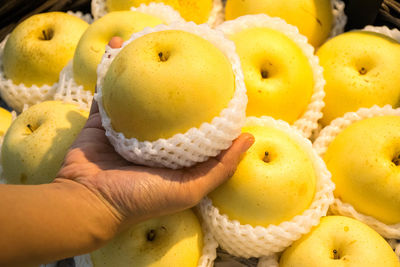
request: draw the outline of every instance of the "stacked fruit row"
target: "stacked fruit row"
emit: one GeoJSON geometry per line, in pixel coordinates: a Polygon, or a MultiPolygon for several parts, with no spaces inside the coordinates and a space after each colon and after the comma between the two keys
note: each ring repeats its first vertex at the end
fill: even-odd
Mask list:
{"type": "Polygon", "coordinates": [[[386,239],[395,247],[400,235],[400,182],[398,172],[400,161],[400,112],[397,108],[400,94],[400,31],[376,28],[339,34],[344,26],[343,2],[337,1],[250,1],[228,0],[224,8],[221,1],[165,1],[138,6],[141,1],[97,0],[92,2],[92,12],[96,20],[90,25],[74,14],[48,13],[34,16],[21,23],[0,46],[0,93],[9,106],[21,113],[11,124],[11,115],[2,110],[0,124],[5,135],[1,153],[2,175],[11,184],[38,184],[50,182],[56,175],[68,149],[85,123],[93,97],[97,102],[107,136],[117,152],[133,163],[157,167],[178,168],[189,167],[215,156],[228,148],[241,132],[252,133],[256,141],[242,159],[231,179],[202,200],[197,208],[201,223],[191,210],[147,221],[132,227],[96,252],[76,259],[78,266],[212,266],[218,245],[232,255],[245,258],[258,257],[260,266],[322,266],[327,262],[334,264],[350,263],[356,266],[400,266],[399,261],[386,239]],[[106,46],[115,35],[125,40],[122,47],[106,46]]]}

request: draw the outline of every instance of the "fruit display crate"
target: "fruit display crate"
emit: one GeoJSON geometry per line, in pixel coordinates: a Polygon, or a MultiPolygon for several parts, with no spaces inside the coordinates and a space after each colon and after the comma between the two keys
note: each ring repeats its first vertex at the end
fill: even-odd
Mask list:
{"type": "MultiPolygon", "coordinates": [[[[54,11],[68,11],[81,12],[84,14],[89,14],[91,10],[91,0],[49,0],[45,1],[41,0],[36,1],[16,0],[4,1],[0,4],[0,42],[23,20],[35,14],[40,13],[54,11]]],[[[346,31],[363,28],[367,25],[384,26],[391,28],[396,28],[400,30],[400,0],[343,0],[346,6],[345,11],[347,18],[346,31]]],[[[255,258],[246,259],[232,256],[218,247],[217,253],[217,257],[215,261],[215,266],[220,267],[242,267],[249,266],[256,267],[259,259],[255,258]]],[[[75,266],[74,259],[70,258],[58,262],[56,266],[70,267],[75,266]]],[[[0,96],[0,106],[11,111],[11,109],[0,96]]],[[[224,4],[227,1],[223,0],[224,4]]]]}

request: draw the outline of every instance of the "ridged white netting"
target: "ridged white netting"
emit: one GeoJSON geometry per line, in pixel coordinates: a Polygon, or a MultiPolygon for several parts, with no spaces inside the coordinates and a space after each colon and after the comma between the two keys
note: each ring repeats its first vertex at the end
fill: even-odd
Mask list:
{"type": "MultiPolygon", "coordinates": [[[[0,44],[0,92],[1,96],[9,106],[18,112],[22,111],[24,104],[26,104],[30,106],[44,101],[53,99],[57,89],[58,84],[38,86],[34,85],[30,87],[28,87],[21,83],[22,84],[17,85],[12,82],[12,80],[6,78],[4,73],[2,60],[4,48],[6,42],[8,38],[8,35],[0,44]]],[[[76,12],[68,11],[67,13],[75,16],[89,23],[93,20],[89,14],[84,15],[80,12],[76,12]]]]}
{"type": "Polygon", "coordinates": [[[207,22],[211,27],[215,27],[224,22],[224,6],[222,0],[213,0],[213,7],[210,13],[210,14],[209,18],[207,22]]]}
{"type": "Polygon", "coordinates": [[[339,0],[334,0],[332,1],[331,2],[333,11],[334,21],[333,25],[329,38],[331,38],[344,32],[344,28],[346,24],[347,20],[347,18],[344,11],[345,7],[345,3],[343,1],[339,0]]]}
{"type": "Polygon", "coordinates": [[[91,3],[91,12],[94,18],[94,20],[96,20],[108,13],[106,5],[106,0],[92,0],[91,3]]]}
{"type": "MultiPolygon", "coordinates": [[[[337,135],[350,125],[358,121],[368,118],[379,116],[384,116],[389,115],[400,116],[400,108],[394,109],[389,105],[382,107],[375,106],[371,108],[362,108],[355,112],[347,112],[344,116],[334,120],[326,127],[321,131],[313,146],[317,153],[322,157],[324,156],[330,143],[335,139],[337,135]]],[[[338,214],[354,218],[368,225],[383,236],[387,238],[391,238],[400,239],[400,223],[392,225],[388,225],[370,216],[365,215],[356,211],[352,205],[348,203],[344,203],[340,200],[335,198],[335,200],[330,209],[333,214],[338,214]]]]}
{"type": "Polygon", "coordinates": [[[175,135],[167,139],[161,139],[151,142],[147,141],[141,142],[134,138],[127,139],[123,133],[116,132],[112,127],[110,118],[107,115],[103,107],[102,96],[102,86],[104,77],[112,61],[121,49],[112,49],[108,47],[98,67],[97,92],[94,97],[98,103],[103,125],[106,131],[106,134],[116,151],[129,161],[149,166],[166,167],[175,169],[184,167],[188,167],[200,162],[206,161],[210,157],[214,157],[231,145],[233,140],[239,136],[242,127],[245,121],[245,113],[247,101],[246,89],[244,83],[244,79],[238,55],[236,54],[235,47],[232,41],[226,39],[222,32],[212,30],[207,24],[197,25],[192,22],[187,23],[174,23],[170,25],[159,25],[154,28],[146,28],[141,32],[133,34],[130,40],[126,41],[123,46],[144,35],[154,32],[169,30],[180,30],[189,32],[198,35],[214,44],[227,58],[230,62],[232,66],[235,79],[235,93],[227,108],[223,109],[218,117],[214,118],[211,123],[204,123],[198,128],[191,128],[187,132],[175,135]]]}
{"type": "MultiPolygon", "coordinates": [[[[224,17],[223,10],[223,5],[222,0],[213,0],[213,7],[210,13],[209,19],[208,19],[207,23],[211,26],[215,26],[223,22],[224,17]]],[[[101,17],[108,13],[107,7],[106,4],[106,0],[92,0],[91,5],[91,9],[94,19],[96,20],[101,17]]],[[[156,4],[161,4],[166,6],[168,6],[162,3],[158,3],[156,4]]],[[[151,5],[156,3],[150,3],[150,5],[151,5]]],[[[176,12],[178,11],[173,10],[176,12]]]]}
{"type": "MultiPolygon", "coordinates": [[[[92,92],[84,89],[82,85],[77,84],[74,79],[73,68],[73,60],[71,60],[63,69],[60,73],[58,85],[54,97],[55,100],[61,100],[69,103],[73,103],[77,105],[82,109],[89,110],[92,102],[93,96],[92,92]]],[[[181,17],[178,12],[174,10],[169,6],[162,4],[152,3],[148,5],[143,4],[137,8],[133,8],[130,10],[155,16],[161,19],[167,24],[177,21],[183,22],[184,21],[181,17]]]]}
{"type": "Polygon", "coordinates": [[[204,246],[202,250],[202,255],[199,260],[198,265],[198,267],[212,267],[214,266],[214,262],[217,256],[217,250],[218,244],[216,240],[214,238],[212,234],[204,223],[202,223],[202,227],[204,235],[204,246]]]}
{"type": "Polygon", "coordinates": [[[62,70],[60,73],[58,84],[54,97],[54,99],[71,103],[77,105],[82,109],[86,110],[90,110],[91,104],[92,104],[93,96],[92,92],[84,89],[82,85],[77,84],[74,79],[73,68],[73,63],[72,59],[62,70]]]}
{"type": "Polygon", "coordinates": [[[66,13],[77,17],[85,21],[89,24],[91,24],[93,21],[93,16],[92,18],[91,14],[85,14],[80,11],[67,11],[66,13]]]}
{"type": "Polygon", "coordinates": [[[314,48],[308,42],[306,37],[300,34],[297,27],[290,25],[280,18],[274,17],[270,17],[264,14],[260,14],[256,15],[248,15],[237,18],[237,19],[225,22],[216,28],[229,36],[247,29],[257,27],[266,27],[281,32],[296,43],[301,49],[306,57],[307,57],[312,69],[314,82],[313,93],[307,108],[300,118],[294,122],[294,126],[307,138],[309,138],[314,130],[318,128],[318,121],[323,115],[321,111],[325,104],[323,100],[325,96],[324,88],[325,82],[323,75],[323,70],[319,63],[319,58],[314,53],[314,48]]]}
{"type": "Polygon", "coordinates": [[[277,254],[275,254],[273,255],[268,257],[264,257],[260,258],[258,263],[257,267],[279,267],[279,263],[277,254]]]}
{"type": "Polygon", "coordinates": [[[148,5],[142,4],[138,7],[136,8],[131,6],[131,10],[143,13],[154,16],[159,18],[167,24],[170,24],[174,22],[185,22],[185,21],[178,12],[171,7],[162,3],[155,3],[153,2],[148,5]]]}
{"type": "MultiPolygon", "coordinates": [[[[217,255],[216,248],[217,250],[218,244],[215,240],[212,235],[207,229],[205,224],[202,224],[203,236],[204,245],[202,251],[202,255],[199,260],[197,267],[210,267],[214,266],[214,260],[216,259],[217,255]]],[[[93,264],[89,253],[84,255],[74,257],[76,267],[93,267],[93,264]]],[[[44,266],[47,267],[53,267],[51,266],[44,266]]]]}
{"type": "Polygon", "coordinates": [[[255,257],[271,256],[275,253],[282,251],[303,235],[309,232],[313,226],[318,225],[321,217],[326,215],[329,207],[333,201],[333,195],[334,185],[331,180],[331,175],[327,169],[324,162],[316,153],[313,149],[311,142],[303,137],[299,132],[284,121],[275,120],[269,117],[260,117],[262,118],[248,117],[245,125],[261,125],[273,127],[286,133],[302,147],[307,153],[311,159],[317,176],[316,191],[313,201],[308,209],[304,211],[301,215],[295,216],[292,220],[284,222],[278,225],[271,225],[266,227],[246,225],[242,225],[236,220],[231,220],[225,215],[221,215],[218,208],[212,205],[212,201],[207,197],[202,200],[198,206],[204,221],[222,248],[232,255],[246,258],[255,257]]]}
{"type": "Polygon", "coordinates": [[[362,29],[364,31],[369,31],[383,34],[391,38],[392,38],[400,43],[400,31],[397,29],[396,28],[390,29],[386,26],[373,26],[369,25],[362,29]]]}

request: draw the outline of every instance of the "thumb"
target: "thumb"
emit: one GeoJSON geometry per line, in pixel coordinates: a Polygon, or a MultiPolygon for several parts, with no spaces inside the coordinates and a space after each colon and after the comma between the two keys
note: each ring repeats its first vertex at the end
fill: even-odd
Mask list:
{"type": "MultiPolygon", "coordinates": [[[[111,48],[119,48],[121,47],[123,43],[123,39],[121,37],[117,36],[113,36],[110,40],[108,44],[111,48]]],[[[97,102],[93,99],[90,111],[90,115],[88,116],[95,114],[99,112],[98,106],[97,102]]],[[[97,92],[97,88],[95,88],[95,92],[97,92]]]]}
{"type": "Polygon", "coordinates": [[[117,36],[113,36],[110,40],[108,44],[111,48],[118,48],[122,47],[122,45],[124,41],[121,37],[117,36]]]}
{"type": "MultiPolygon", "coordinates": [[[[109,42],[108,45],[112,48],[119,48],[121,47],[123,43],[123,39],[121,37],[117,36],[113,36],[109,42]]],[[[92,115],[99,112],[98,106],[97,102],[93,99],[90,111],[90,115],[92,115]]],[[[97,92],[97,86],[95,89],[95,92],[97,92]]]]}

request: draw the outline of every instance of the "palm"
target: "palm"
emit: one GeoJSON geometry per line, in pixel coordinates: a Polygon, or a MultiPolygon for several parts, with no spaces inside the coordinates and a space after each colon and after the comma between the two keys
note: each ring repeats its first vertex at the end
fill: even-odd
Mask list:
{"type": "Polygon", "coordinates": [[[241,142],[237,141],[238,145],[228,149],[232,153],[224,152],[218,157],[192,167],[179,170],[173,170],[162,168],[151,168],[134,165],[121,157],[109,142],[102,127],[96,103],[94,103],[88,122],[66,156],[63,167],[60,171],[58,177],[70,179],[83,184],[105,201],[121,220],[136,222],[150,218],[174,212],[194,206],[202,197],[231,176],[239,160],[241,144],[252,137],[243,137],[241,142]]]}

